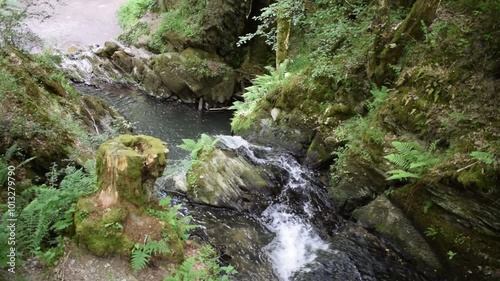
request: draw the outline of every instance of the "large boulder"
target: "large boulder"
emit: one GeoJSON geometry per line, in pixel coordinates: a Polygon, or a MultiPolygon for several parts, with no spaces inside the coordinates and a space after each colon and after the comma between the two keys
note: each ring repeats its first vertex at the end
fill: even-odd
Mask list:
{"type": "Polygon", "coordinates": [[[259,167],[255,166],[242,157],[233,152],[216,148],[201,159],[194,165],[187,175],[188,187],[188,197],[194,201],[203,203],[215,206],[235,209],[239,211],[245,210],[252,211],[261,211],[269,205],[271,198],[279,192],[279,188],[275,183],[272,174],[263,167],[259,167]]]}
{"type": "Polygon", "coordinates": [[[422,236],[413,226],[411,222],[400,209],[391,203],[386,196],[381,195],[367,205],[358,209],[353,212],[353,216],[364,228],[373,229],[379,234],[388,239],[393,245],[397,249],[407,258],[416,261],[418,267],[423,270],[437,269],[441,268],[440,262],[430,247],[422,236]]]}
{"type": "Polygon", "coordinates": [[[218,103],[225,103],[231,100],[235,86],[236,76],[233,70],[218,58],[200,50],[194,49],[188,49],[180,54],[176,53],[170,53],[154,56],[150,67],[154,72],[158,80],[162,82],[163,86],[171,91],[184,102],[194,102],[202,98],[207,102],[211,104],[218,103]]]}

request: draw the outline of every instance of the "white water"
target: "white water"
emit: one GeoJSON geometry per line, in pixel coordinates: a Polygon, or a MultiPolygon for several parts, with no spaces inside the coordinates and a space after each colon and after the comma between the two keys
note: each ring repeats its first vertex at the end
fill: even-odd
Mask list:
{"type": "Polygon", "coordinates": [[[271,206],[262,214],[264,223],[276,236],[270,244],[265,248],[272,262],[275,273],[279,276],[280,280],[288,281],[292,274],[300,269],[305,265],[313,261],[316,257],[316,250],[328,250],[328,244],[322,240],[314,231],[311,226],[299,217],[288,212],[286,206],[281,204],[271,206]]]}
{"type": "Polygon", "coordinates": [[[282,168],[288,172],[288,179],[279,197],[281,202],[271,205],[262,213],[261,222],[271,231],[277,235],[264,249],[272,263],[275,273],[281,281],[288,281],[294,272],[301,270],[305,270],[304,265],[314,261],[318,250],[328,250],[328,244],[320,238],[307,220],[313,216],[313,212],[309,201],[305,202],[302,206],[306,218],[301,218],[298,214],[294,214],[287,204],[288,200],[286,194],[289,189],[305,193],[311,192],[306,177],[310,177],[310,173],[306,170],[291,156],[282,154],[272,155],[267,154],[265,159],[257,157],[255,152],[262,151],[270,152],[272,148],[253,145],[249,143],[241,137],[234,137],[222,136],[221,139],[222,144],[231,149],[237,150],[243,153],[253,161],[260,164],[271,163],[282,168]]]}

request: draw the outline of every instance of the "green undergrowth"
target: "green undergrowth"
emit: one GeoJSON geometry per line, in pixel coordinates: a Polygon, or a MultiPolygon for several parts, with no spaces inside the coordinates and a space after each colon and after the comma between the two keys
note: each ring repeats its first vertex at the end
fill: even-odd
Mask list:
{"type": "Polygon", "coordinates": [[[151,10],[154,8],[157,1],[153,0],[130,0],[119,8],[118,15],[118,21],[121,27],[126,30],[137,24],[142,16],[147,12],[145,11],[151,10]]]}
{"type": "MultiPolygon", "coordinates": [[[[16,218],[16,242],[15,246],[19,261],[31,256],[36,256],[48,266],[53,266],[63,252],[63,236],[70,234],[73,230],[73,216],[76,206],[76,202],[80,197],[89,195],[97,190],[95,170],[92,168],[93,164],[89,162],[86,170],[75,168],[71,166],[59,170],[55,164],[48,176],[48,182],[41,185],[34,185],[16,193],[15,209],[11,209],[3,214],[0,236],[4,237],[3,241],[7,241],[9,218],[16,218]],[[57,179],[63,177],[61,181],[57,179]]],[[[5,261],[10,246],[5,243],[0,246],[2,268],[7,265],[5,261]]],[[[6,159],[10,157],[5,155],[6,159]]]]}
{"type": "Polygon", "coordinates": [[[171,50],[169,46],[169,40],[173,40],[178,43],[189,38],[195,38],[199,32],[206,3],[203,1],[187,0],[172,4],[164,11],[159,7],[157,1],[149,0],[130,0],[119,9],[119,23],[125,31],[119,38],[129,44],[136,44],[141,36],[147,36],[146,47],[155,52],[162,53],[171,50]],[[148,11],[152,12],[151,19],[146,21],[141,19],[148,11]]]}
{"type": "Polygon", "coordinates": [[[247,129],[253,121],[252,117],[254,113],[259,107],[261,102],[275,90],[280,84],[285,83],[286,76],[286,72],[288,61],[285,61],[278,70],[271,67],[266,68],[270,73],[257,76],[256,78],[252,80],[252,85],[246,88],[243,94],[244,101],[235,101],[231,109],[236,110],[231,121],[231,127],[234,132],[238,132],[247,129]]]}
{"type": "Polygon", "coordinates": [[[215,281],[228,281],[232,279],[231,276],[237,273],[237,272],[232,265],[222,266],[218,263],[218,257],[215,251],[211,246],[205,245],[201,249],[197,255],[185,259],[180,265],[176,267],[173,274],[165,278],[164,281],[194,281],[198,280],[215,281]]]}

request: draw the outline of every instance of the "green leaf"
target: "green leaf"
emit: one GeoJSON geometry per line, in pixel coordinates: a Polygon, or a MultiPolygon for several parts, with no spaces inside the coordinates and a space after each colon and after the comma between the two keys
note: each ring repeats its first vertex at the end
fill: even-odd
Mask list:
{"type": "Polygon", "coordinates": [[[402,170],[393,170],[386,172],[392,175],[385,180],[394,180],[412,178],[417,178],[421,177],[417,174],[416,174],[402,170]]]}
{"type": "Polygon", "coordinates": [[[142,250],[136,250],[138,249],[132,251],[132,258],[131,263],[133,271],[136,272],[144,268],[145,268],[149,261],[150,257],[150,255],[146,253],[142,250]]]}

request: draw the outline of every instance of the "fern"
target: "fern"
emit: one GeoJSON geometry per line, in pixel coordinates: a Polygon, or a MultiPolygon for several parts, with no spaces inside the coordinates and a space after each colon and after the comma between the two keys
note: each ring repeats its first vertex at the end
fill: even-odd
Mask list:
{"type": "Polygon", "coordinates": [[[386,180],[392,180],[414,178],[418,178],[431,167],[437,164],[440,160],[430,152],[435,151],[436,143],[433,143],[430,147],[429,151],[424,150],[417,142],[399,142],[395,141],[391,143],[398,152],[384,156],[389,162],[402,169],[396,169],[387,172],[392,175],[386,180]]]}
{"type": "Polygon", "coordinates": [[[194,270],[194,266],[196,262],[196,261],[195,257],[191,257],[187,259],[176,269],[174,276],[169,276],[164,279],[164,281],[189,281],[206,280],[206,278],[202,278],[207,276],[207,274],[205,270],[194,270]]]}
{"type": "Polygon", "coordinates": [[[195,141],[191,139],[183,139],[183,144],[177,146],[180,148],[191,152],[191,158],[194,160],[199,158],[200,151],[203,151],[204,156],[205,155],[211,152],[219,140],[218,138],[213,138],[210,136],[206,134],[202,134],[198,140],[199,141],[195,141]]]}
{"type": "Polygon", "coordinates": [[[286,76],[286,70],[290,61],[286,60],[280,65],[278,71],[271,67],[266,67],[270,74],[259,75],[251,81],[253,85],[246,88],[244,94],[243,93],[244,102],[236,102],[229,108],[236,110],[236,111],[232,120],[232,128],[237,128],[238,119],[249,115],[256,110],[261,100],[275,89],[282,83],[286,76]]]}
{"type": "Polygon", "coordinates": [[[229,281],[231,275],[238,273],[231,265],[223,267],[220,266],[217,261],[218,257],[214,249],[210,245],[205,245],[200,251],[198,255],[187,259],[176,269],[174,274],[165,278],[164,281],[197,281],[201,280],[208,281],[229,281]],[[201,269],[195,270],[195,266],[197,263],[203,266],[201,269]]]}
{"type": "Polygon", "coordinates": [[[132,250],[131,266],[134,272],[141,270],[147,266],[152,255],[157,255],[170,252],[170,250],[164,240],[156,241],[152,241],[148,235],[144,245],[139,244],[135,244],[132,250]]]}
{"type": "Polygon", "coordinates": [[[493,164],[495,161],[494,156],[490,153],[488,152],[474,151],[470,153],[471,158],[477,161],[479,161],[489,165],[493,164]]]}
{"type": "Polygon", "coordinates": [[[131,265],[134,272],[141,270],[146,267],[148,263],[151,256],[144,251],[137,249],[133,248],[135,249],[132,252],[132,256],[131,265]]]}
{"type": "Polygon", "coordinates": [[[417,174],[409,172],[402,170],[390,170],[392,171],[388,171],[387,173],[392,175],[386,180],[395,180],[411,178],[417,178],[421,177],[417,174]]]}
{"type": "Polygon", "coordinates": [[[23,253],[39,254],[43,247],[53,238],[51,230],[55,231],[55,234],[61,235],[66,228],[72,225],[76,201],[81,197],[96,191],[97,188],[95,176],[86,174],[81,170],[77,170],[73,167],[65,169],[67,174],[60,184],[58,188],[50,187],[45,185],[39,186],[34,186],[24,191],[21,195],[18,212],[19,216],[18,223],[19,227],[18,233],[20,246],[19,248],[23,253]]]}

